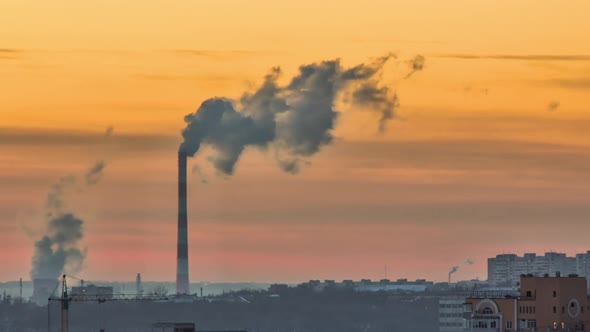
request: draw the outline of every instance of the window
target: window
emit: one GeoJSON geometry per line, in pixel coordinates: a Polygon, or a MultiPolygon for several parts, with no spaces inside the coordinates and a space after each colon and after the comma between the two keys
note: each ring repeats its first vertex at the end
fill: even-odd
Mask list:
{"type": "Polygon", "coordinates": [[[493,310],[491,308],[487,307],[483,309],[482,314],[487,315],[491,315],[493,314],[493,310]]]}
{"type": "Polygon", "coordinates": [[[527,328],[531,329],[535,329],[536,327],[536,320],[530,320],[528,321],[527,322],[527,328]]]}
{"type": "Polygon", "coordinates": [[[557,297],[557,292],[555,291],[553,291],[553,296],[554,298],[557,297]]]}
{"type": "Polygon", "coordinates": [[[553,313],[557,313],[556,308],[556,306],[553,306],[553,313]]]}
{"type": "Polygon", "coordinates": [[[566,313],[565,312],[565,308],[566,307],[562,306],[562,314],[566,313]]]}
{"type": "Polygon", "coordinates": [[[497,327],[496,324],[497,324],[496,321],[492,321],[491,323],[490,321],[490,328],[496,328],[497,327]]]}
{"type": "Polygon", "coordinates": [[[526,294],[527,297],[532,297],[532,292],[531,291],[527,291],[526,294]]]}
{"type": "Polygon", "coordinates": [[[506,328],[508,329],[512,329],[512,321],[506,321],[506,328]]]}

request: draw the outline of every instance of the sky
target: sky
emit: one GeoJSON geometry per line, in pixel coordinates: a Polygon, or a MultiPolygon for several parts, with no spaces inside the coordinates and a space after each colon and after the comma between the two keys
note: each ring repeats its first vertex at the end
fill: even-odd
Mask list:
{"type": "Polygon", "coordinates": [[[570,254],[589,251],[590,179],[590,116],[587,96],[590,89],[590,23],[587,19],[589,1],[374,1],[208,1],[102,1],[98,2],[1,0],[0,72],[0,280],[29,279],[34,244],[46,229],[46,198],[52,185],[68,174],[80,177],[99,159],[107,165],[98,183],[65,192],[66,208],[84,221],[85,263],[75,275],[94,280],[132,280],[139,271],[145,280],[174,280],[176,268],[177,153],[186,114],[193,113],[206,98],[223,96],[237,100],[245,93],[255,90],[272,67],[281,66],[283,84],[304,64],[339,58],[347,67],[393,53],[398,57],[386,65],[381,79],[398,97],[399,105],[385,132],[379,133],[376,114],[344,107],[334,130],[335,141],[308,160],[298,175],[284,173],[277,167],[271,151],[248,149],[231,177],[218,174],[208,162],[206,152],[189,161],[189,168],[198,164],[206,181],[197,173],[189,174],[189,252],[191,281],[225,281],[298,282],[313,279],[380,279],[386,277],[444,281],[451,267],[471,259],[475,264],[461,267],[456,279],[487,278],[487,258],[497,254],[554,251],[570,254]],[[424,55],[424,68],[408,77],[414,56],[424,55]],[[105,129],[113,127],[112,136],[105,140],[105,129]]]}

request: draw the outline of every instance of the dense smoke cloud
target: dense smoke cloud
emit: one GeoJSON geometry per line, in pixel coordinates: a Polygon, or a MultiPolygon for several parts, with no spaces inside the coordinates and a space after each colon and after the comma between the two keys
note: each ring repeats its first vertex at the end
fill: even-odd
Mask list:
{"type": "Polygon", "coordinates": [[[276,158],[279,165],[286,172],[296,173],[304,159],[319,152],[323,146],[330,144],[335,140],[332,133],[340,112],[334,107],[340,95],[347,92],[350,97],[343,100],[364,110],[376,111],[381,115],[379,129],[384,132],[386,122],[393,118],[398,98],[386,87],[379,84],[380,74],[386,62],[395,56],[387,55],[367,64],[362,64],[349,68],[343,67],[338,59],[301,66],[297,75],[285,86],[277,84],[282,71],[275,67],[265,78],[263,83],[254,93],[246,94],[237,102],[224,98],[212,98],[204,101],[196,112],[185,116],[186,127],[182,132],[184,140],[179,149],[194,157],[203,144],[213,148],[216,154],[210,159],[217,170],[226,175],[232,175],[241,155],[247,147],[255,147],[265,149],[272,146],[282,158],[276,158]]]}
{"type": "MultiPolygon", "coordinates": [[[[80,248],[80,243],[83,237],[83,229],[84,221],[70,212],[66,212],[66,194],[74,189],[81,193],[87,187],[97,184],[101,178],[106,165],[105,161],[98,161],[85,172],[83,180],[79,185],[76,176],[72,175],[64,176],[52,185],[47,195],[46,213],[46,228],[41,238],[35,242],[31,273],[31,278],[42,278],[57,279],[59,275],[65,272],[76,273],[82,268],[86,254],[86,250],[80,248]]],[[[113,135],[113,127],[108,127],[104,133],[105,140],[113,135]]]]}
{"type": "Polygon", "coordinates": [[[71,272],[78,272],[82,266],[85,256],[85,252],[78,248],[83,235],[83,221],[71,214],[63,214],[63,215],[50,219],[46,235],[35,243],[35,252],[32,263],[31,278],[57,278],[66,268],[71,272]]]}

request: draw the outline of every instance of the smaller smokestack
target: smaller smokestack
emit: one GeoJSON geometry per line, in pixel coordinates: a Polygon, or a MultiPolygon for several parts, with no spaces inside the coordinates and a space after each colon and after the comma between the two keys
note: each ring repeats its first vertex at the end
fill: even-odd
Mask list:
{"type": "Polygon", "coordinates": [[[136,294],[141,295],[143,293],[142,282],[141,274],[139,273],[138,272],[136,279],[136,294]]]}
{"type": "Polygon", "coordinates": [[[23,299],[22,292],[22,286],[23,288],[22,280],[22,276],[19,281],[19,296],[21,300],[23,299]]]}
{"type": "Polygon", "coordinates": [[[448,283],[451,284],[451,277],[452,273],[449,273],[448,276],[448,283]]]}

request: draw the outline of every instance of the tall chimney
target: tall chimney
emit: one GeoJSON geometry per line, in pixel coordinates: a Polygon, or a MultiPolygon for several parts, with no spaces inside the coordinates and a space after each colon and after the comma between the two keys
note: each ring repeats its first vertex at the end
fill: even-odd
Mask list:
{"type": "Polygon", "coordinates": [[[177,267],[176,288],[177,294],[189,294],[189,281],[188,258],[187,204],[187,154],[183,151],[179,151],[178,156],[178,230],[177,253],[177,267]]]}

